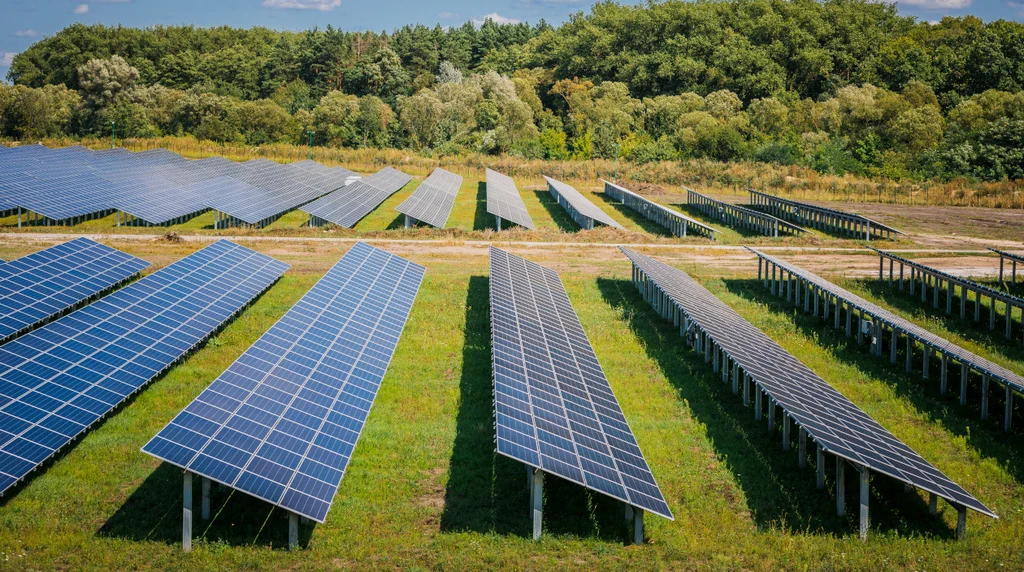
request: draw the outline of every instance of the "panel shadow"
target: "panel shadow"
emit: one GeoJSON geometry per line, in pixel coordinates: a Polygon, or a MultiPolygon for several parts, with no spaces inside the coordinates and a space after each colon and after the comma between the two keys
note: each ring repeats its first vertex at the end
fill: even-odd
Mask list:
{"type": "Polygon", "coordinates": [[[554,222],[561,231],[570,233],[574,233],[582,229],[558,203],[550,193],[546,189],[541,191],[533,191],[536,195],[537,200],[543,205],[554,222]]]}
{"type": "MultiPolygon", "coordinates": [[[[530,537],[532,530],[525,464],[495,453],[494,399],[492,377],[488,278],[481,276],[470,277],[466,308],[465,339],[462,376],[460,382],[460,403],[456,421],[456,432],[440,525],[442,532],[452,533],[465,532],[530,537]]],[[[622,503],[547,473],[544,483],[544,533],[559,536],[596,538],[620,542],[628,536],[622,503]]]]}
{"type": "Polygon", "coordinates": [[[649,219],[638,212],[621,203],[610,198],[605,193],[598,193],[597,196],[599,196],[603,202],[613,207],[620,214],[624,217],[630,220],[639,226],[646,232],[653,235],[658,236],[672,237],[673,236],[667,228],[649,219]]]}
{"type": "MultiPolygon", "coordinates": [[[[681,212],[694,219],[713,227],[727,228],[735,232],[740,236],[746,238],[754,238],[767,236],[758,232],[738,226],[727,224],[723,221],[714,219],[692,206],[687,204],[675,204],[674,206],[681,212]]],[[[780,232],[780,237],[785,236],[780,232]]]]}
{"type": "MultiPolygon", "coordinates": [[[[846,517],[837,517],[835,510],[835,461],[832,455],[825,455],[825,490],[818,490],[815,485],[814,445],[808,442],[807,468],[799,469],[795,429],[790,452],[783,451],[778,419],[774,430],[769,430],[765,421],[755,421],[752,407],[743,406],[742,397],[733,395],[731,389],[702,357],[686,347],[677,329],[646,303],[629,280],[598,278],[598,287],[605,301],[620,312],[624,319],[697,420],[706,427],[707,438],[742,490],[755,525],[762,530],[796,530],[811,534],[844,536],[857,534],[857,505],[859,496],[854,471],[848,470],[846,478],[846,517]]],[[[928,516],[926,503],[917,495],[906,495],[900,483],[874,475],[870,500],[872,534],[896,531],[902,534],[925,535],[953,538],[954,532],[943,520],[928,516]],[[921,515],[910,520],[907,515],[921,515]]]]}
{"type": "MultiPolygon", "coordinates": [[[[232,546],[262,546],[274,548],[287,548],[288,512],[264,501],[216,483],[210,483],[210,520],[201,519],[201,479],[194,475],[192,481],[192,522],[193,544],[226,544],[232,546]]],[[[180,544],[182,537],[183,470],[168,463],[161,463],[100,528],[95,534],[99,537],[124,539],[134,541],[160,542],[170,545],[180,544]]],[[[315,522],[299,525],[299,546],[306,547],[313,533],[315,522]]]]}
{"type": "Polygon", "coordinates": [[[496,230],[496,223],[493,216],[487,212],[486,185],[485,181],[479,181],[475,199],[476,203],[474,214],[473,230],[496,230]]]}

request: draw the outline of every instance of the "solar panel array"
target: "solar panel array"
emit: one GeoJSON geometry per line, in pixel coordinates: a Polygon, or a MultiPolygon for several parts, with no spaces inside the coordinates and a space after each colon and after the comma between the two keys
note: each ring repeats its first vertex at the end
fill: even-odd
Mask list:
{"type": "Polygon", "coordinates": [[[60,319],[0,346],[0,495],[197,346],[278,279],[288,265],[223,239],[193,254],[60,319]]]}
{"type": "Polygon", "coordinates": [[[311,215],[311,226],[319,226],[328,222],[347,228],[352,228],[364,217],[375,209],[388,198],[401,189],[411,180],[411,176],[390,167],[386,167],[373,175],[354,182],[302,207],[301,210],[311,215]]]}
{"type": "Polygon", "coordinates": [[[994,288],[989,287],[966,278],[954,275],[895,254],[872,247],[867,247],[877,253],[882,259],[886,258],[899,263],[919,270],[952,284],[966,285],[975,292],[999,300],[1016,307],[1024,309],[1024,299],[994,288]]]}
{"type": "Polygon", "coordinates": [[[133,277],[149,266],[148,262],[86,238],[79,238],[0,265],[0,344],[75,307],[133,277]]]}
{"type": "Polygon", "coordinates": [[[512,222],[520,226],[531,230],[535,229],[532,219],[528,213],[521,196],[512,178],[490,169],[486,169],[486,202],[487,212],[501,219],[512,222]]]}
{"type": "Polygon", "coordinates": [[[991,510],[933,466],[774,341],[747,321],[683,271],[626,248],[619,247],[636,268],[657,286],[701,330],[705,332],[776,402],[828,452],[987,515],[996,516],[991,510]]]}
{"type": "Polygon", "coordinates": [[[446,224],[463,179],[462,177],[437,167],[433,173],[418,186],[411,195],[396,208],[397,211],[418,221],[424,222],[437,228],[444,228],[446,224]]]}
{"type": "Polygon", "coordinates": [[[308,161],[290,164],[279,164],[265,159],[237,163],[220,158],[189,160],[162,148],[135,154],[122,149],[95,151],[76,146],[51,150],[39,144],[8,149],[0,155],[0,211],[9,213],[18,209],[40,215],[48,222],[70,223],[120,210],[147,224],[165,224],[180,221],[211,208],[218,208],[240,222],[259,224],[340,187],[357,176],[346,169],[330,168],[308,161]]]}
{"type": "Polygon", "coordinates": [[[820,277],[813,273],[752,248],[745,247],[757,256],[801,277],[855,307],[897,329],[902,331],[924,345],[934,348],[962,363],[966,363],[976,370],[989,375],[1003,383],[1011,386],[1024,393],[1024,377],[971,352],[919,326],[820,277]]]}
{"type": "Polygon", "coordinates": [[[142,449],[163,460],[319,522],[324,521],[392,357],[424,275],[424,267],[358,242],[296,305],[142,449]]]}
{"type": "Polygon", "coordinates": [[[497,451],[501,454],[670,519],[672,514],[645,460],[556,272],[496,248],[490,247],[490,294],[497,451]]]}
{"type": "Polygon", "coordinates": [[[624,229],[621,225],[593,203],[584,197],[581,193],[571,186],[559,181],[545,176],[544,178],[548,184],[550,193],[555,197],[557,201],[583,229],[593,229],[596,222],[615,228],[624,229]]]}

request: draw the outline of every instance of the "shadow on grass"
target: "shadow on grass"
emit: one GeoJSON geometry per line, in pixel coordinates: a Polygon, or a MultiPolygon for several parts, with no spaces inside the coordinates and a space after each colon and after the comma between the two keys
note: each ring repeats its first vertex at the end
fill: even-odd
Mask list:
{"type": "MultiPolygon", "coordinates": [[[[846,517],[837,517],[835,511],[835,457],[825,455],[826,489],[818,491],[815,486],[814,445],[808,442],[807,469],[799,469],[795,429],[791,452],[783,451],[780,445],[781,430],[768,431],[765,421],[754,421],[752,408],[743,406],[742,397],[733,395],[731,389],[702,357],[686,348],[676,328],[647,304],[629,281],[599,278],[598,287],[605,301],[622,313],[629,326],[695,416],[706,428],[708,438],[744,493],[754,523],[762,530],[776,529],[797,530],[812,534],[841,535],[856,534],[858,493],[856,473],[848,469],[846,481],[846,517]]],[[[906,495],[900,482],[874,475],[870,505],[872,531],[915,535],[922,534],[951,538],[956,534],[943,521],[929,516],[926,503],[917,495],[906,495]]]]}
{"type": "Polygon", "coordinates": [[[405,215],[400,213],[399,213],[394,220],[385,227],[385,230],[392,230],[404,228],[405,224],[405,215]]]}
{"type": "MultiPolygon", "coordinates": [[[[480,276],[470,277],[466,308],[465,343],[463,351],[463,368],[460,383],[460,403],[456,421],[456,433],[440,525],[442,532],[471,532],[529,537],[532,532],[525,465],[495,452],[494,403],[492,382],[488,278],[480,276]]],[[[544,482],[544,533],[574,537],[591,537],[618,542],[628,537],[622,502],[548,474],[544,482]]]]}
{"type": "Polygon", "coordinates": [[[638,225],[646,232],[658,236],[672,236],[671,232],[666,228],[645,217],[640,213],[632,209],[625,205],[610,198],[604,192],[597,195],[607,204],[612,206],[619,213],[638,225]]]}
{"type": "Polygon", "coordinates": [[[580,227],[557,202],[546,189],[541,191],[534,191],[538,200],[546,209],[554,222],[561,231],[573,233],[579,231],[580,227]]]}
{"type": "Polygon", "coordinates": [[[485,181],[479,181],[478,186],[475,201],[476,199],[473,228],[475,230],[487,230],[489,229],[496,230],[496,223],[493,217],[487,212],[486,185],[485,181]]]}
{"type": "MultiPolygon", "coordinates": [[[[674,204],[673,206],[686,215],[712,227],[723,228],[727,228],[737,233],[740,237],[747,238],[755,238],[767,236],[756,231],[739,226],[727,224],[721,220],[714,219],[691,205],[685,204],[674,204]]],[[[785,235],[780,233],[780,237],[785,235]]]]}
{"type": "MultiPolygon", "coordinates": [[[[192,514],[193,544],[205,542],[238,546],[252,546],[287,547],[288,511],[276,507],[264,501],[215,483],[210,484],[210,520],[201,520],[201,478],[194,476],[192,480],[193,497],[192,514]]],[[[182,539],[183,470],[168,463],[161,464],[97,532],[97,536],[130,540],[179,544],[182,539]]],[[[314,525],[299,525],[299,546],[306,547],[311,537],[314,525]]]]}
{"type": "Polygon", "coordinates": [[[890,364],[887,342],[881,358],[871,355],[868,344],[858,345],[855,337],[846,338],[844,328],[836,329],[822,319],[805,313],[783,299],[773,295],[756,280],[724,280],[728,290],[751,301],[765,305],[771,313],[788,316],[803,334],[814,339],[833,356],[892,388],[899,394],[906,397],[915,409],[927,415],[930,421],[952,434],[964,438],[969,446],[984,457],[995,459],[1019,483],[1024,481],[1024,466],[1018,461],[1024,453],[1024,444],[1019,440],[1020,414],[1014,417],[1014,430],[1007,434],[1002,429],[1004,404],[1003,391],[990,389],[990,416],[988,421],[980,421],[980,379],[972,376],[969,383],[967,405],[959,405],[959,375],[956,366],[951,367],[949,389],[944,397],[939,391],[939,360],[933,357],[930,367],[930,380],[923,380],[920,353],[915,356],[912,371],[909,375],[905,373],[905,351],[900,344],[896,364],[890,364]]]}

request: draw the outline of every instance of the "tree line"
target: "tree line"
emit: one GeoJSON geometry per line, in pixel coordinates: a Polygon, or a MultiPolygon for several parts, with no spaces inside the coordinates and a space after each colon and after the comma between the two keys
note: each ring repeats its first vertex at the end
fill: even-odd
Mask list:
{"type": "Polygon", "coordinates": [[[189,135],[206,140],[249,143],[290,142],[340,146],[410,148],[427,154],[488,153],[551,159],[622,158],[640,163],[702,157],[806,165],[822,172],[884,176],[895,179],[967,177],[990,180],[1024,178],[1024,24],[1007,21],[983,22],[974,17],[946,18],[935,25],[899,15],[894,5],[863,0],[736,0],[693,2],[673,1],[629,7],[606,1],[558,26],[487,23],[448,28],[407,25],[390,33],[348,32],[330,27],[290,33],[263,29],[171,27],[138,28],[74,25],[36,43],[14,58],[8,77],[13,85],[0,87],[0,135],[13,138],[101,135],[114,129],[117,136],[189,135]]]}

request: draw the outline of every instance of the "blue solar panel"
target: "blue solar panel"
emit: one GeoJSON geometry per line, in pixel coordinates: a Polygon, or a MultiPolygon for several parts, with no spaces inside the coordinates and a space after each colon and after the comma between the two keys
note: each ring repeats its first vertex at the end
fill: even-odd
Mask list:
{"type": "Polygon", "coordinates": [[[296,305],[141,450],[163,460],[319,522],[324,521],[382,381],[425,273],[423,267],[362,243],[357,243],[296,305]]]}
{"type": "Polygon", "coordinates": [[[15,260],[0,266],[0,343],[53,318],[136,275],[149,266],[148,262],[86,238],[80,238],[15,260]]]}
{"type": "Polygon", "coordinates": [[[0,495],[198,345],[279,278],[288,265],[223,239],[98,301],[0,347],[0,495]]]}
{"type": "Polygon", "coordinates": [[[491,246],[490,251],[490,295],[497,452],[671,520],[672,515],[625,418],[556,272],[491,246]]]}

